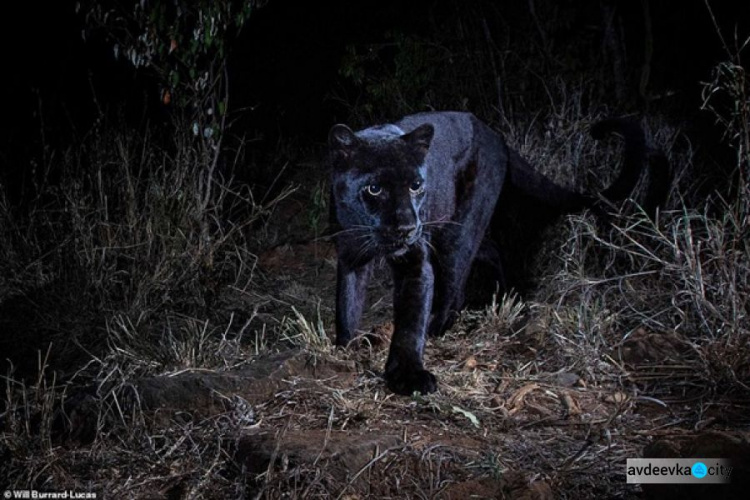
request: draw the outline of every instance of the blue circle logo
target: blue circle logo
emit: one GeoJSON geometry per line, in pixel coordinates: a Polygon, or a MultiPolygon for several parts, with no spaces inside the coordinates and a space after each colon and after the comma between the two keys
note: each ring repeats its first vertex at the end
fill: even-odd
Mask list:
{"type": "Polygon", "coordinates": [[[699,479],[704,478],[707,474],[707,468],[704,463],[700,462],[696,462],[691,468],[691,472],[693,476],[699,479]]]}

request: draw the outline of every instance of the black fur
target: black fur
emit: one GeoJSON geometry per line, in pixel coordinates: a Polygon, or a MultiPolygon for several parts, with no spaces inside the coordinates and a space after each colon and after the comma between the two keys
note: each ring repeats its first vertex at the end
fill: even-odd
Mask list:
{"type": "MultiPolygon", "coordinates": [[[[354,337],[364,307],[366,287],[375,258],[385,257],[394,276],[394,331],[384,376],[390,389],[400,394],[433,392],[437,387],[435,377],[424,368],[422,358],[426,335],[441,335],[451,326],[465,302],[465,286],[474,261],[480,259],[490,264],[495,280],[505,287],[510,283],[503,268],[503,251],[491,234],[498,219],[492,215],[523,197],[534,201],[538,226],[548,223],[551,217],[587,208],[604,211],[599,197],[562,188],[534,170],[514,151],[509,149],[502,137],[469,113],[443,112],[407,116],[395,124],[372,127],[355,133],[344,125],[335,125],[329,133],[331,174],[331,216],[336,232],[338,262],[337,283],[336,344],[347,345],[354,337]]],[[[643,132],[633,121],[609,120],[596,125],[591,132],[598,137],[615,130],[626,137],[625,166],[619,177],[602,195],[612,203],[626,198],[634,188],[647,160],[643,132]]]]}

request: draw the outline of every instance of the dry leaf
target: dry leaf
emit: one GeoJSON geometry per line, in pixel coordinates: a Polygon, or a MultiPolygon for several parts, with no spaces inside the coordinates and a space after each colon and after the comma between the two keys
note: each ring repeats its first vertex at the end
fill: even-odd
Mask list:
{"type": "Polygon", "coordinates": [[[628,400],[627,394],[618,391],[614,393],[606,395],[603,401],[610,403],[620,404],[628,400]]]}
{"type": "Polygon", "coordinates": [[[515,393],[509,398],[509,402],[508,406],[510,407],[509,413],[512,414],[516,413],[521,410],[524,406],[524,399],[528,394],[537,389],[539,389],[539,385],[535,383],[529,383],[522,387],[515,393]]]}
{"type": "Polygon", "coordinates": [[[569,392],[563,392],[561,399],[567,416],[571,416],[580,415],[582,412],[580,407],[576,401],[569,392]]]}

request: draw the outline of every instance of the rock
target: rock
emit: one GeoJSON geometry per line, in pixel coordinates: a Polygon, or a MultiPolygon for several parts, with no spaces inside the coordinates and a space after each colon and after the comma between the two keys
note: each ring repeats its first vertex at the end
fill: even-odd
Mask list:
{"type": "MultiPolygon", "coordinates": [[[[238,408],[238,402],[246,414],[240,417],[252,420],[252,407],[267,400],[280,390],[287,387],[286,381],[296,378],[301,379],[299,384],[319,384],[318,380],[325,379],[326,385],[336,387],[351,383],[356,374],[354,363],[335,359],[298,350],[259,356],[242,369],[223,371],[190,371],[177,374],[148,377],[134,380],[132,385],[120,390],[117,396],[120,403],[143,411],[153,422],[163,424],[173,419],[202,419],[238,408]]],[[[85,429],[81,427],[96,425],[98,404],[94,404],[91,394],[96,391],[86,390],[87,397],[70,397],[65,408],[65,413],[76,418],[68,418],[68,435],[82,442],[90,442],[95,435],[95,429],[85,429]]]]}
{"type": "Polygon", "coordinates": [[[239,370],[216,372],[188,372],[174,376],[160,376],[141,379],[134,382],[143,409],[168,417],[177,412],[187,412],[196,417],[203,418],[226,411],[226,403],[231,396],[239,396],[251,404],[256,404],[271,398],[273,394],[286,387],[284,381],[293,378],[301,378],[312,383],[320,379],[326,379],[326,384],[332,385],[354,377],[354,364],[300,351],[287,351],[272,355],[260,356],[247,366],[239,370]]]}
{"type": "Polygon", "coordinates": [[[569,372],[562,372],[557,374],[553,379],[552,382],[557,385],[563,387],[571,388],[578,384],[581,379],[579,375],[575,373],[569,372]]]}

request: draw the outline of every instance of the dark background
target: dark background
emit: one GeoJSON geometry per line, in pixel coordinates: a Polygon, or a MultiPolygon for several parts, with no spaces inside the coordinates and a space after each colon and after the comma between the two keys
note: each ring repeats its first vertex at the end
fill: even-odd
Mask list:
{"type": "MultiPolygon", "coordinates": [[[[273,147],[281,137],[322,143],[331,124],[349,119],[349,109],[331,96],[335,89],[348,92],[339,72],[345,47],[382,42],[388,33],[416,34],[427,37],[439,34],[442,27],[456,19],[469,4],[455,1],[365,2],[332,1],[312,2],[273,0],[255,12],[233,48],[230,63],[232,110],[243,110],[234,130],[251,131],[264,139],[254,146],[259,149],[273,147]]],[[[64,146],[86,134],[102,110],[133,126],[160,119],[164,112],[158,101],[158,94],[148,76],[134,72],[127,62],[114,60],[111,48],[99,38],[82,41],[82,21],[74,11],[75,2],[70,0],[50,2],[14,2],[3,7],[1,41],[5,100],[0,129],[0,158],[5,182],[21,182],[28,165],[43,145],[51,149],[64,146]]],[[[700,119],[700,82],[709,79],[712,66],[727,57],[703,0],[649,2],[654,37],[650,92],[671,95],[658,104],[659,111],[704,133],[700,119]]],[[[558,55],[567,43],[573,48],[582,44],[601,45],[602,8],[614,8],[627,51],[628,83],[637,88],[637,73],[643,61],[643,8],[641,2],[589,0],[557,2],[565,16],[565,27],[553,33],[558,55]]],[[[530,2],[496,2],[486,18],[493,37],[511,47],[539,43],[529,11],[530,2]]],[[[740,40],[748,31],[747,8],[738,6],[744,2],[712,2],[712,7],[730,45],[735,23],[740,40]]],[[[570,65],[600,64],[596,61],[574,59],[581,54],[571,49],[570,65]]],[[[613,111],[624,111],[621,103],[613,102],[613,111]]],[[[555,61],[564,73],[566,61],[555,61]]]]}

